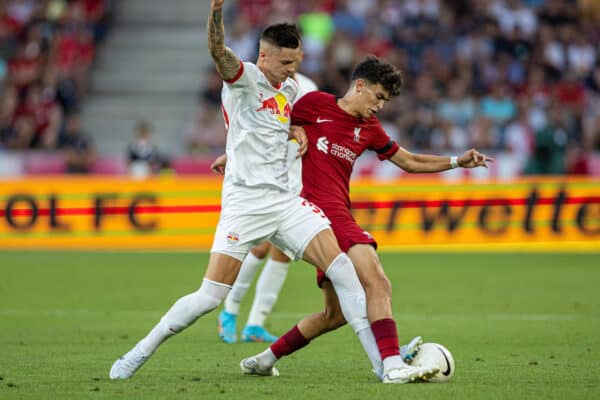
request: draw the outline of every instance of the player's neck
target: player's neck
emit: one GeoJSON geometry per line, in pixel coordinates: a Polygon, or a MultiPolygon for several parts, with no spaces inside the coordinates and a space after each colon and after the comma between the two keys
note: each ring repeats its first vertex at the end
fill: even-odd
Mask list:
{"type": "Polygon", "coordinates": [[[281,85],[283,83],[273,78],[263,66],[261,60],[259,59],[256,64],[259,69],[263,74],[266,78],[269,83],[275,88],[279,88],[281,85]]]}
{"type": "Polygon", "coordinates": [[[356,118],[360,118],[360,114],[359,112],[355,110],[350,99],[349,100],[347,95],[337,100],[337,104],[342,110],[356,118]]]}

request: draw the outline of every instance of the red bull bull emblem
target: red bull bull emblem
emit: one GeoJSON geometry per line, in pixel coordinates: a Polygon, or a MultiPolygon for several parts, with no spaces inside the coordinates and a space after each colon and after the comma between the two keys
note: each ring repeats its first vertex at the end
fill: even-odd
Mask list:
{"type": "Polygon", "coordinates": [[[226,238],[229,243],[232,244],[237,244],[239,241],[239,237],[238,233],[233,232],[229,232],[226,238]]]}
{"type": "Polygon", "coordinates": [[[261,106],[256,110],[257,112],[264,111],[268,111],[272,114],[276,116],[279,121],[286,124],[289,120],[291,115],[291,108],[286,98],[283,94],[279,93],[273,97],[265,99],[261,101],[261,106]]]}

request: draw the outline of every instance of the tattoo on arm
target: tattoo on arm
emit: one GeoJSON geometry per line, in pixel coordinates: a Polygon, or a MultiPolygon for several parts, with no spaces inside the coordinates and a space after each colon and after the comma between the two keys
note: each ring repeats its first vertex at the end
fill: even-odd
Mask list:
{"type": "Polygon", "coordinates": [[[210,53],[215,63],[218,72],[224,80],[233,79],[238,72],[240,67],[240,61],[233,51],[225,46],[224,41],[224,25],[222,17],[222,9],[215,9],[217,10],[212,10],[208,20],[208,45],[210,53]]]}

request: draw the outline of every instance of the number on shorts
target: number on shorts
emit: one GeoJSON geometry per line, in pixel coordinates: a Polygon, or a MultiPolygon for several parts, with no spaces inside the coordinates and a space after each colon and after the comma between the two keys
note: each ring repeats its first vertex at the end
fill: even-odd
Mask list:
{"type": "Polygon", "coordinates": [[[317,206],[311,202],[305,199],[304,198],[301,204],[302,204],[302,206],[310,207],[313,213],[319,214],[322,218],[326,218],[326,217],[323,211],[317,206]]]}

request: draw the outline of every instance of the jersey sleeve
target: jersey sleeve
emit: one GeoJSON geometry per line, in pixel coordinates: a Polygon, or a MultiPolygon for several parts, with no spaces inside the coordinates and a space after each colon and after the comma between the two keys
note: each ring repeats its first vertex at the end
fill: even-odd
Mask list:
{"type": "Polygon", "coordinates": [[[297,100],[293,107],[292,112],[292,125],[304,125],[315,122],[317,117],[314,110],[318,110],[320,102],[319,92],[311,92],[306,94],[297,100]]]}
{"type": "Polygon", "coordinates": [[[392,139],[389,136],[385,131],[379,122],[380,121],[375,120],[372,126],[373,133],[369,149],[376,152],[379,159],[382,160],[386,160],[393,156],[399,149],[399,145],[392,139]]]}
{"type": "Polygon", "coordinates": [[[224,80],[225,85],[226,85],[233,89],[240,88],[248,87],[251,83],[256,81],[258,77],[258,67],[254,64],[250,62],[240,62],[240,68],[237,74],[232,79],[224,80]]]}

